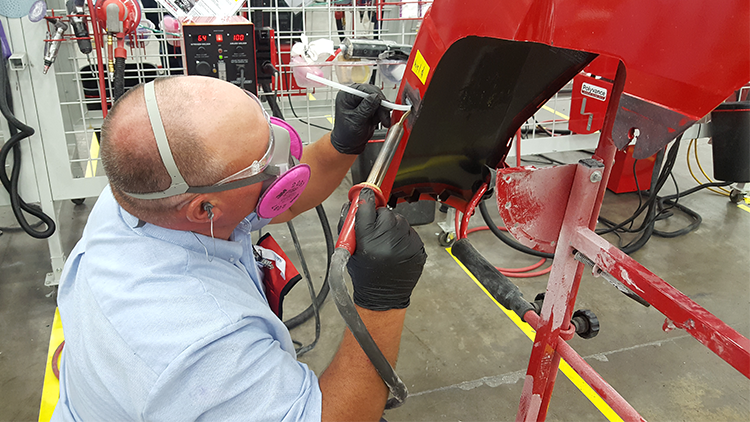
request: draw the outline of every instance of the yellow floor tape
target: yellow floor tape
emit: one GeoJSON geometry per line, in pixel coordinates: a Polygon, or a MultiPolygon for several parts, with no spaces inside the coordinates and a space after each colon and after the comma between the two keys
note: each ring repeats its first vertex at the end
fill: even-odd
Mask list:
{"type": "Polygon", "coordinates": [[[744,198],[744,203],[737,204],[737,207],[744,210],[748,212],[750,212],[750,199],[749,197],[745,197],[747,198],[744,198]]]}
{"type": "Polygon", "coordinates": [[[56,308],[51,332],[47,358],[46,362],[41,404],[39,415],[39,422],[49,422],[59,398],[59,382],[52,371],[51,361],[55,351],[64,339],[62,325],[59,314],[59,310],[56,308]]]}
{"type": "MultiPolygon", "coordinates": [[[[592,403],[609,421],[616,422],[624,421],[563,359],[561,359],[559,368],[563,373],[592,403]]],[[[446,250],[471,279],[475,282],[486,295],[491,298],[496,305],[506,314],[517,327],[533,341],[535,337],[535,330],[527,323],[522,321],[519,316],[505,308],[498,302],[493,297],[473,275],[451,252],[451,248],[447,248],[446,250]]]]}
{"type": "Polygon", "coordinates": [[[570,120],[570,117],[556,110],[551,108],[546,105],[543,105],[542,108],[543,109],[560,117],[566,120],[570,120]]]}

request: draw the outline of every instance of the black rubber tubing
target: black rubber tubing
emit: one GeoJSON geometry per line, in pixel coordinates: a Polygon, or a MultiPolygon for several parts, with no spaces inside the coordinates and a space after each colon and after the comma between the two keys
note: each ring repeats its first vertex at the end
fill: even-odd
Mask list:
{"type": "MultiPolygon", "coordinates": [[[[335,245],[333,239],[331,229],[326,215],[322,205],[318,205],[315,209],[319,217],[324,234],[327,251],[327,262],[326,273],[323,284],[316,298],[315,307],[320,308],[325,300],[330,290],[329,282],[329,278],[331,262],[331,258],[333,254],[335,245]]],[[[285,326],[290,330],[300,325],[314,316],[315,309],[312,304],[309,307],[296,316],[284,322],[285,326]]]]}
{"type": "Polygon", "coordinates": [[[554,253],[548,253],[535,250],[524,245],[502,232],[496,225],[489,214],[484,201],[480,201],[479,206],[480,212],[490,231],[499,239],[507,245],[519,251],[535,256],[544,258],[553,259],[554,257],[554,253]]]}
{"type": "Polygon", "coordinates": [[[31,236],[38,239],[48,238],[55,232],[56,228],[54,220],[43,212],[40,207],[28,204],[21,198],[18,187],[21,164],[21,158],[20,141],[35,134],[34,129],[18,120],[13,113],[12,104],[12,96],[10,90],[10,81],[7,71],[7,66],[1,42],[0,45],[0,82],[0,111],[7,121],[11,136],[0,150],[0,163],[4,168],[9,152],[13,150],[13,164],[10,179],[4,170],[0,171],[0,180],[10,196],[11,208],[22,229],[31,236]],[[24,211],[38,218],[48,227],[42,231],[35,230],[27,221],[22,211],[24,211]]]}
{"type": "Polygon", "coordinates": [[[116,57],[115,60],[114,75],[113,98],[113,103],[119,99],[124,93],[125,81],[124,82],[125,74],[125,57],[116,57]]]}
{"type": "Polygon", "coordinates": [[[452,253],[474,276],[497,301],[506,308],[512,310],[523,320],[525,313],[534,309],[531,303],[525,300],[522,294],[516,285],[501,273],[472,246],[468,239],[463,238],[456,241],[452,247],[452,253]]]}
{"type": "Polygon", "coordinates": [[[398,407],[404,403],[408,395],[407,388],[376,344],[360,317],[346,287],[344,279],[344,270],[351,254],[344,248],[336,248],[331,260],[329,283],[331,287],[331,292],[340,313],[350,331],[370,360],[376,370],[390,390],[392,396],[386,404],[386,410],[398,407]]]}

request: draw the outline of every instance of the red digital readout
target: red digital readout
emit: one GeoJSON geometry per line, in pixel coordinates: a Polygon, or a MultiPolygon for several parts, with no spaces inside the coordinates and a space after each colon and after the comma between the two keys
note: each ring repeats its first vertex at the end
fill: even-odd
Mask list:
{"type": "Polygon", "coordinates": [[[206,42],[207,40],[207,35],[197,35],[197,41],[200,42],[206,42]]]}
{"type": "Polygon", "coordinates": [[[233,41],[244,41],[245,39],[245,34],[234,34],[233,37],[233,41]]]}
{"type": "Polygon", "coordinates": [[[216,36],[215,37],[217,42],[222,42],[223,40],[223,35],[221,34],[216,34],[216,36]]]}

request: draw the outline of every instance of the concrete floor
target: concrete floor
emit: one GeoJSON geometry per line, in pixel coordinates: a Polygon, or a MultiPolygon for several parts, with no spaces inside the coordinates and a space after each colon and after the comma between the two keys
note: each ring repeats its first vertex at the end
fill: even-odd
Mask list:
{"type": "MultiPolygon", "coordinates": [[[[389,421],[514,420],[532,344],[438,244],[439,227],[434,223],[416,227],[430,255],[421,280],[414,293],[403,333],[398,372],[409,388],[410,398],[401,408],[385,412],[389,421]]],[[[645,308],[624,296],[604,280],[584,274],[577,305],[594,311],[601,322],[601,332],[594,340],[573,339],[569,343],[649,421],[750,421],[750,381],[683,331],[663,332],[664,317],[652,308],[645,308]]],[[[750,243],[750,213],[730,204],[726,198],[703,190],[680,201],[702,215],[702,227],[688,235],[673,239],[654,238],[633,257],[743,334],[750,337],[750,278],[748,274],[750,243]]],[[[46,242],[7,229],[0,237],[0,420],[31,421],[38,417],[44,366],[57,290],[43,286],[44,276],[50,269],[46,242]]],[[[563,374],[559,375],[547,419],[551,421],[605,420],[604,416],[563,374]]],[[[337,347],[344,325],[329,297],[321,310],[322,332],[318,346],[301,359],[318,373],[326,367],[337,347]]],[[[320,285],[325,272],[324,243],[315,212],[308,212],[294,221],[316,286],[320,285]]],[[[472,243],[492,262],[499,266],[518,267],[532,264],[535,259],[509,249],[486,231],[471,235],[472,243]]],[[[81,206],[60,202],[59,223],[66,250],[70,250],[79,235],[94,199],[89,199],[81,206]]],[[[638,206],[636,194],[614,195],[608,192],[601,215],[620,222],[638,206]]],[[[310,303],[306,288],[300,284],[286,303],[286,315],[295,315],[310,303]]],[[[334,228],[348,186],[346,181],[324,205],[334,228]]],[[[545,289],[547,278],[515,279],[526,298],[531,299],[545,289]]],[[[313,339],[315,326],[311,320],[292,331],[292,337],[306,344],[313,339]]],[[[283,224],[270,229],[289,254],[295,255],[288,229],[283,224]]],[[[683,153],[674,170],[682,190],[695,185],[687,173],[683,153]]],[[[688,224],[681,216],[659,223],[662,229],[672,229],[688,224]]],[[[582,153],[555,154],[555,158],[572,163],[586,156],[582,153]]],[[[0,226],[14,225],[10,209],[0,209],[0,226]]],[[[710,149],[703,140],[700,151],[705,163],[710,163],[710,149]]],[[[475,225],[482,224],[479,215],[472,220],[475,225]]],[[[662,193],[673,193],[668,184],[662,193]]]]}

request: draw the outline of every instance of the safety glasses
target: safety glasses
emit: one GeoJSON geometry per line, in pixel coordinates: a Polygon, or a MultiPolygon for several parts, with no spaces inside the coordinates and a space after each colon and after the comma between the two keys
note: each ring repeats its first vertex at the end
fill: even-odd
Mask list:
{"type": "Polygon", "coordinates": [[[171,178],[171,185],[165,191],[146,193],[124,193],[136,199],[161,199],[187,193],[211,193],[231,190],[258,183],[277,177],[279,175],[267,174],[266,170],[272,160],[275,142],[270,117],[263,108],[259,98],[248,91],[244,91],[256,101],[263,112],[269,129],[269,141],[267,150],[262,158],[253,162],[250,166],[233,174],[210,186],[190,186],[186,183],[175,162],[168,142],[155,95],[154,81],[144,84],[144,94],[149,118],[161,158],[171,178]]]}
{"type": "MultiPolygon", "coordinates": [[[[263,107],[260,99],[250,91],[242,90],[257,103],[264,115],[269,129],[269,138],[268,149],[262,158],[253,162],[250,166],[235,173],[225,178],[213,185],[214,187],[223,186],[234,182],[238,182],[248,180],[254,176],[261,174],[267,169],[270,162],[273,157],[274,146],[275,146],[274,132],[272,128],[270,116],[263,107]]],[[[269,178],[263,178],[263,180],[241,185],[246,186],[250,184],[261,182],[269,178]]]]}

